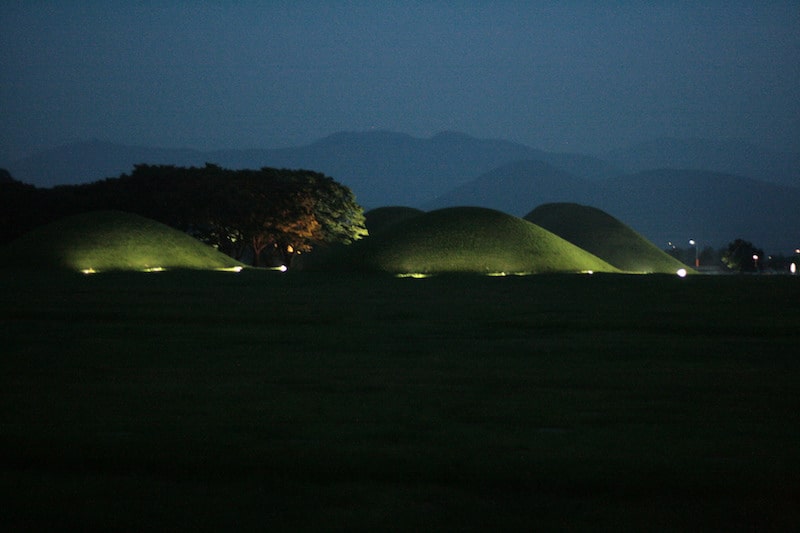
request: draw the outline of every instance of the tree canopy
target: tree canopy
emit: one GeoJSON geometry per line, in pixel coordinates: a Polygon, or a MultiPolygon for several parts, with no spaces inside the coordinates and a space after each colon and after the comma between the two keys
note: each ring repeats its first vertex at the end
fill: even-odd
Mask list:
{"type": "Polygon", "coordinates": [[[751,242],[741,239],[737,239],[728,245],[727,249],[722,254],[721,261],[731,270],[739,272],[756,272],[760,270],[766,258],[763,250],[755,247],[751,242]]]}

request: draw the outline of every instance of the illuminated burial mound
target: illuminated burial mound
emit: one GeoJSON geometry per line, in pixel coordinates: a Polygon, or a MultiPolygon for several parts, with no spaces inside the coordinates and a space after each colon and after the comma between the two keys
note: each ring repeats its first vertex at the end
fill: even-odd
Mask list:
{"type": "Polygon", "coordinates": [[[68,217],[31,231],[6,246],[2,251],[3,265],[12,267],[65,269],[85,272],[119,270],[199,269],[238,269],[242,264],[194,238],[182,232],[150,219],[128,213],[116,211],[98,211],[68,217]]]}
{"type": "Polygon", "coordinates": [[[623,271],[645,273],[673,273],[682,268],[688,267],[658,248],[638,233],[612,216],[597,208],[571,203],[548,203],[538,207],[523,218],[544,228],[602,259],[623,271]]]}
{"type": "Polygon", "coordinates": [[[456,207],[442,209],[418,215],[396,223],[384,231],[343,248],[334,267],[375,270],[400,274],[425,274],[455,272],[492,274],[499,273],[527,273],[600,271],[613,272],[618,271],[609,264],[559,237],[523,219],[490,209],[474,207],[456,207]]]}

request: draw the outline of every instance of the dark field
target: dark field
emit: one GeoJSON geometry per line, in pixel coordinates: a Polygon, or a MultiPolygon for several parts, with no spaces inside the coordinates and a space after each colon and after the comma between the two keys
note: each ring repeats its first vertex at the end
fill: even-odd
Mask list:
{"type": "Polygon", "coordinates": [[[691,530],[790,530],[800,523],[800,277],[622,276],[440,277],[419,280],[243,271],[239,273],[105,274],[90,276],[4,274],[0,286],[2,361],[0,440],[3,529],[152,530],[691,530]]]}

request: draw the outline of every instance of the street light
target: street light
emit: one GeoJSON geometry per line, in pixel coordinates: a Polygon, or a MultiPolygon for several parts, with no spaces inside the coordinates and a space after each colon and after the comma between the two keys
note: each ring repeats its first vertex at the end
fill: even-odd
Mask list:
{"type": "Polygon", "coordinates": [[[753,254],[752,258],[754,262],[755,271],[758,272],[758,263],[759,257],[757,254],[753,254]]]}
{"type": "Polygon", "coordinates": [[[698,249],[696,241],[693,239],[689,239],[689,242],[690,246],[694,247],[695,255],[694,267],[699,267],[699,260],[698,249]]]}

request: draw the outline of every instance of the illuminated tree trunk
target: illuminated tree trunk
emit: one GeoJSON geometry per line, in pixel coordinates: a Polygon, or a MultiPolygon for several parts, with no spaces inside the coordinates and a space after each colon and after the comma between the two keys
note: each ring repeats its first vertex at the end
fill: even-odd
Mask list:
{"type": "Polygon", "coordinates": [[[267,241],[264,235],[254,235],[252,238],[252,247],[254,255],[253,260],[253,267],[260,267],[260,257],[262,252],[267,245],[267,241]]]}

